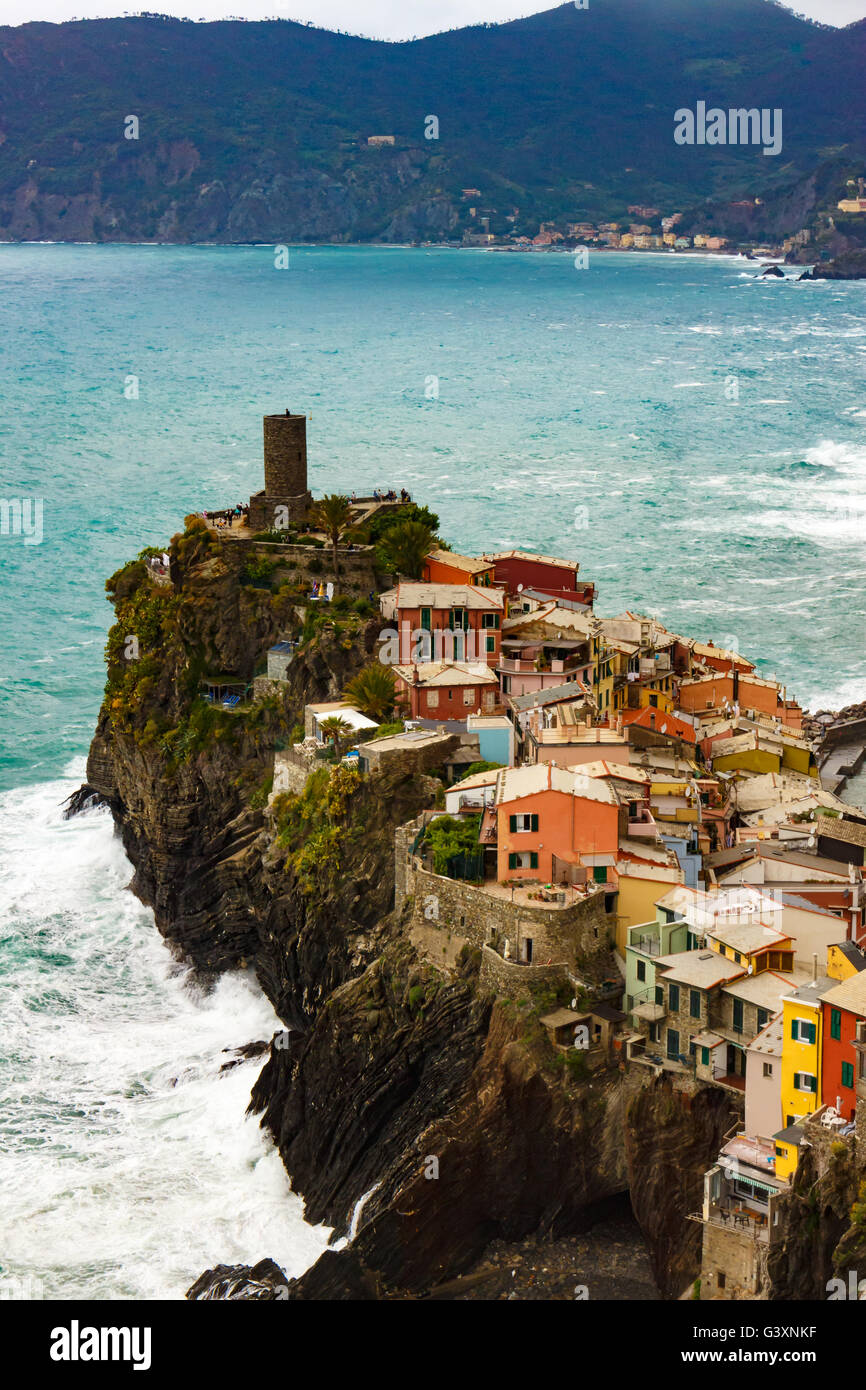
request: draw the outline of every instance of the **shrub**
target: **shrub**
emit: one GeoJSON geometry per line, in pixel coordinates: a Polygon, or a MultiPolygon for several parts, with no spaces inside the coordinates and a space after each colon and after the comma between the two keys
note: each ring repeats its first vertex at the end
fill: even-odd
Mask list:
{"type": "Polygon", "coordinates": [[[269,587],[271,578],[275,570],[278,566],[278,562],[265,556],[254,555],[247,560],[240,574],[239,578],[242,585],[251,585],[255,587],[269,587]]]}
{"type": "Polygon", "coordinates": [[[383,723],[373,733],[371,741],[395,735],[404,731],[404,724],[401,719],[396,721],[383,723]]]}
{"type": "Polygon", "coordinates": [[[446,874],[450,857],[466,850],[474,850],[478,848],[478,836],[481,820],[481,816],[471,816],[459,819],[449,816],[443,816],[431,821],[426,830],[425,839],[432,851],[434,871],[439,874],[446,874]]]}

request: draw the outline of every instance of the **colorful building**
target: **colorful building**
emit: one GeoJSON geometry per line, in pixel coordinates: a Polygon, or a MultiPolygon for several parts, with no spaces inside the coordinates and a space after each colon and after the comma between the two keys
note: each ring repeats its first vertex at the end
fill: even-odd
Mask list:
{"type": "Polygon", "coordinates": [[[380,658],[391,664],[407,664],[431,661],[479,661],[495,668],[499,663],[504,597],[503,590],[477,585],[406,582],[380,595],[380,606],[383,616],[394,625],[394,635],[385,639],[394,649],[392,661],[390,651],[380,653],[380,658]]]}
{"type": "Polygon", "coordinates": [[[825,1103],[833,1106],[847,1120],[854,1120],[856,1101],[856,1084],[858,1057],[853,1045],[857,1039],[857,1024],[866,1020],[866,970],[861,970],[829,988],[821,1000],[822,1019],[821,1094],[825,1103]]]}
{"type": "Polygon", "coordinates": [[[802,727],[802,710],[796,700],[787,699],[785,691],[775,682],[734,670],[731,674],[715,673],[683,680],[679,686],[678,707],[688,713],[701,713],[729,708],[738,709],[748,714],[749,709],[779,719],[783,725],[799,734],[802,727]]]}
{"type": "Polygon", "coordinates": [[[497,879],[502,880],[526,878],[550,882],[592,882],[614,886],[613,870],[618,844],[620,820],[620,802],[615,792],[604,782],[549,764],[510,769],[501,774],[497,799],[497,879]]]}
{"type": "Polygon", "coordinates": [[[822,997],[834,983],[827,976],[822,976],[796,990],[783,1000],[783,1040],[781,1100],[784,1129],[794,1124],[819,1108],[821,1104],[822,1052],[822,997]]]}
{"type": "Polygon", "coordinates": [[[511,596],[525,589],[537,590],[554,599],[560,598],[577,601],[591,608],[594,600],[595,587],[592,581],[579,580],[579,563],[517,549],[486,554],[481,558],[494,567],[495,583],[504,585],[511,596]]]}
{"type": "Polygon", "coordinates": [[[397,702],[403,706],[406,717],[414,719],[463,719],[469,714],[482,712],[494,714],[499,706],[499,688],[495,672],[487,664],[471,663],[432,662],[415,665],[393,667],[396,680],[397,702]]]}
{"type": "Polygon", "coordinates": [[[438,549],[431,552],[426,559],[422,576],[423,580],[434,583],[479,585],[489,587],[494,584],[494,566],[486,560],[463,556],[450,551],[438,549]]]}

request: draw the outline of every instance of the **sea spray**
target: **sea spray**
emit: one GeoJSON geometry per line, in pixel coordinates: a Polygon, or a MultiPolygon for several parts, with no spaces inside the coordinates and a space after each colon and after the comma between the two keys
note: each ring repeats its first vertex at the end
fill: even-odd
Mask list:
{"type": "Polygon", "coordinates": [[[292,1277],[300,1275],[327,1245],[330,1229],[305,1224],[301,1199],[293,1194],[278,1154],[245,1110],[260,1061],[243,1062],[222,1075],[223,1049],[270,1036],[280,1025],[254,981],[241,972],[224,977],[205,993],[159,939],[151,914],[125,889],[132,872],[104,809],[64,821],[61,806],[81,778],[6,793],[0,799],[0,1012],[5,1042],[0,1060],[0,1229],[2,1236],[0,1275],[12,1287],[42,1287],[45,1298],[178,1298],[205,1268],[218,1262],[253,1263],[269,1255],[292,1277]]]}

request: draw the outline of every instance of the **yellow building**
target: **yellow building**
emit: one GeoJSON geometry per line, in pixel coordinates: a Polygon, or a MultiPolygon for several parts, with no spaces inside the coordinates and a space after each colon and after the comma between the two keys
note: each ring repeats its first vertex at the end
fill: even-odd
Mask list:
{"type": "Polygon", "coordinates": [[[821,1038],[822,1020],[821,997],[835,983],[825,975],[814,981],[802,986],[783,1000],[783,1043],[781,1077],[781,1099],[783,1120],[786,1128],[821,1108],[821,1038]]]}
{"type": "Polygon", "coordinates": [[[614,661],[615,653],[609,649],[598,620],[594,617],[590,622],[590,654],[592,665],[592,690],[598,712],[599,718],[612,717],[614,709],[614,661]]]}
{"type": "Polygon", "coordinates": [[[776,1177],[789,1182],[796,1171],[799,1154],[799,1150],[804,1134],[802,1127],[798,1125],[791,1125],[774,1135],[775,1155],[775,1161],[774,1168],[776,1177]]]}
{"type": "Polygon", "coordinates": [[[656,918],[656,904],[676,886],[684,883],[684,871],[678,866],[652,865],[648,863],[621,859],[617,864],[618,889],[617,908],[616,943],[617,950],[624,956],[628,942],[628,931],[632,927],[656,918]]]}
{"type": "Polygon", "coordinates": [[[841,981],[848,979],[860,972],[863,967],[862,962],[862,954],[853,943],[846,941],[828,947],[827,956],[827,974],[831,979],[841,981]]]}

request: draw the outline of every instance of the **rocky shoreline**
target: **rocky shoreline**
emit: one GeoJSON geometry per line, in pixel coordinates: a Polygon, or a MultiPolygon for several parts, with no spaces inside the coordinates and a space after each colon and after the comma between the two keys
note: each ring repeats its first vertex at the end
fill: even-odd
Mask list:
{"type": "MultiPolygon", "coordinates": [[[[310,1221],[334,1226],[336,1242],[301,1278],[288,1282],[264,1249],[255,1267],[215,1266],[190,1283],[190,1299],[476,1299],[573,1297],[574,1284],[590,1284],[590,1297],[681,1298],[700,1266],[700,1226],[687,1218],[700,1207],[704,1174],[738,1112],[730,1097],[712,1086],[683,1091],[666,1076],[609,1063],[585,1077],[559,1067],[539,1019],[552,1005],[547,997],[506,998],[480,981],[480,951],[466,949],[451,965],[430,963],[410,937],[411,903],[394,910],[394,832],[428,804],[434,783],[414,771],[371,772],[325,808],[309,797],[302,822],[282,820],[266,802],[275,751],[311,700],[333,699],[369,658],[378,622],[328,623],[300,647],[285,690],[237,716],[217,714],[204,730],[191,720],[191,699],[204,666],[252,675],[261,650],[289,630],[303,628],[291,594],[244,583],[243,558],[197,526],[171,541],[171,586],[155,587],[142,561],[131,562],[107,583],[118,620],[109,638],[109,680],[82,787],[70,810],[107,803],[134,868],[133,891],[150,906],[165,941],[207,977],[238,968],[252,970],[285,1027],[270,1042],[249,1106],[272,1136],[310,1221]],[[324,857],[298,870],[298,849],[314,841],[315,818],[326,813],[341,842],[339,865],[324,857]],[[119,646],[123,633],[138,630],[147,613],[151,638],[146,663],[127,671],[119,646]],[[637,1224],[622,1226],[624,1202],[637,1224]]],[[[601,940],[596,965],[616,970],[608,945],[601,940]]]]}

